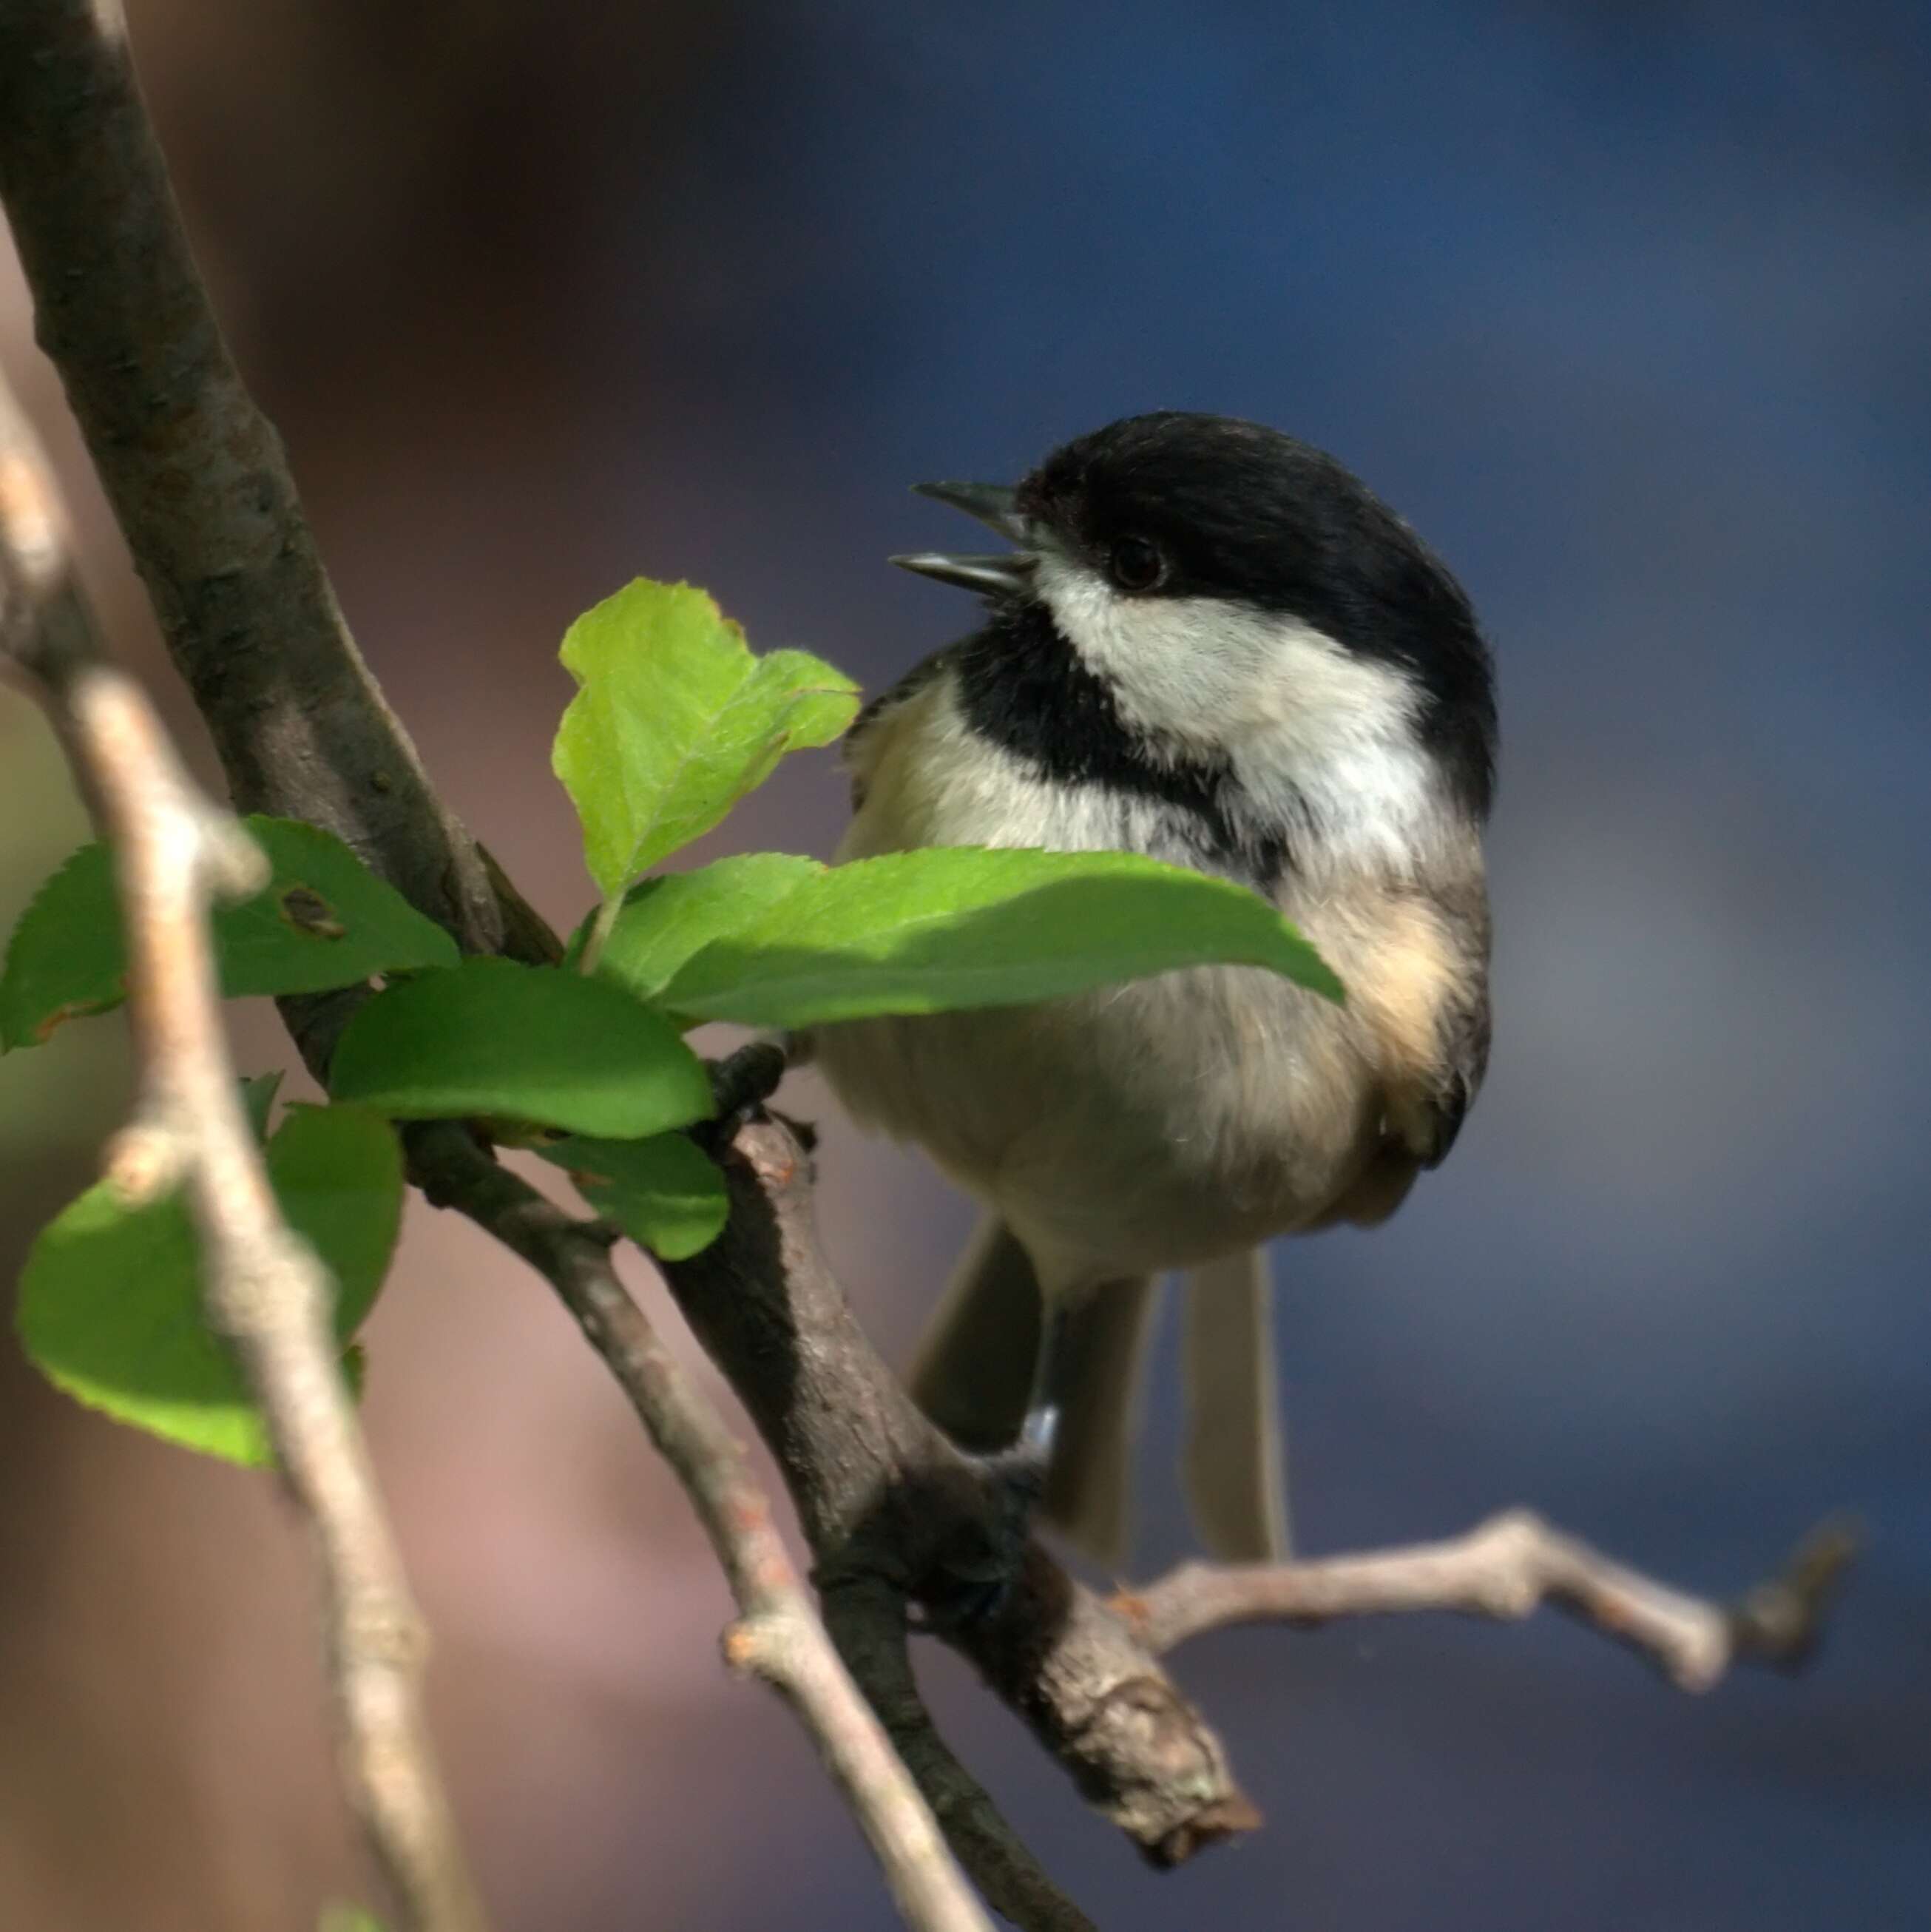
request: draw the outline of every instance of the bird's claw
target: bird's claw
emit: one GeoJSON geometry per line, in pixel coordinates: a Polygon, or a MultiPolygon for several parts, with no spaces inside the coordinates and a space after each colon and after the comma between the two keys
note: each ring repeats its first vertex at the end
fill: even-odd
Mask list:
{"type": "Polygon", "coordinates": [[[1012,1446],[970,1459],[988,1507],[970,1549],[949,1552],[934,1564],[934,1576],[918,1600],[921,1628],[934,1632],[986,1623],[1003,1610],[1024,1569],[1033,1518],[1045,1490],[1048,1460],[1038,1441],[1024,1437],[1012,1446]]]}

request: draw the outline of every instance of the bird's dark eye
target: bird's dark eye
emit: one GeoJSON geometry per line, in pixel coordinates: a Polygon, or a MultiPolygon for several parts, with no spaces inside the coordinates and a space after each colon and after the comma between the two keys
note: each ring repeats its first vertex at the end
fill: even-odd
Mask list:
{"type": "Polygon", "coordinates": [[[1166,573],[1166,561],[1159,548],[1150,540],[1136,536],[1125,536],[1114,540],[1108,555],[1109,573],[1117,586],[1129,592],[1144,592],[1156,586],[1166,573]]]}

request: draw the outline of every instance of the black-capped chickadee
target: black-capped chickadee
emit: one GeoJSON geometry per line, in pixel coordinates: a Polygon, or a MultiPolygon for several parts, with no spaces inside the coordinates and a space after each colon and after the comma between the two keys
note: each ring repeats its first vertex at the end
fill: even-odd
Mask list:
{"type": "Polygon", "coordinates": [[[1252,968],[1192,968],[1040,1006],[844,1023],[814,1034],[815,1058],[856,1120],[916,1142],[988,1211],[931,1324],[911,1378],[921,1404],[965,1447],[991,1451],[1020,1440],[1044,1460],[1046,1513],[1090,1553],[1117,1562],[1127,1528],[1126,1470],[1155,1276],[1189,1270],[1187,1493],[1204,1544],[1224,1557],[1262,1559],[1285,1549],[1283,1477],[1263,1244],[1279,1234],[1384,1220],[1449,1149],[1482,1078],[1489,1039],[1489,923],[1481,839],[1492,790],[1496,732],[1491,659],[1465,593],[1408,526],[1333,458],[1264,426],[1218,416],[1165,412],[1125,419],[1059,448],[1018,486],[920,485],[989,525],[1015,548],[997,556],[909,555],[895,562],[988,599],[982,627],[927,659],[864,712],[846,742],[856,808],[841,859],[945,844],[1134,850],[1246,884],[1297,922],[1342,980],[1345,1006],[1252,968]]]}

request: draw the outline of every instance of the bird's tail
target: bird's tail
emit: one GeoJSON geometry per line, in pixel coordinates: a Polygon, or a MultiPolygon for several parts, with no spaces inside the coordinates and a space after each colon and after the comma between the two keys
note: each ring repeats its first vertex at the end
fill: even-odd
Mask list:
{"type": "MultiPolygon", "coordinates": [[[[1185,1464],[1188,1495],[1204,1544],[1219,1556],[1258,1558],[1285,1550],[1281,1450],[1264,1267],[1258,1256],[1200,1269],[1190,1279],[1187,1337],[1192,1412],[1185,1464]]],[[[1104,1284],[1069,1310],[1054,1378],[1061,1410],[1044,1500],[1045,1514],[1078,1548],[1110,1568],[1123,1562],[1130,1523],[1130,1458],[1141,1408],[1144,1351],[1156,1302],[1151,1279],[1131,1279],[1104,1284]]],[[[927,1414],[965,1448],[982,1452],[1006,1447],[1015,1438],[1030,1396],[1041,1319],[1039,1285],[1024,1249],[996,1216],[987,1216],[975,1234],[922,1341],[910,1378],[912,1392],[927,1414]]]]}
{"type": "Polygon", "coordinates": [[[1255,1248],[1193,1269],[1187,1278],[1183,1345],[1189,1414],[1182,1461],[1183,1482],[1192,1516],[1204,1546],[1223,1561],[1266,1562],[1284,1559],[1290,1548],[1286,1496],[1286,1454],[1273,1338],[1272,1291],[1265,1248],[1255,1248]]]}

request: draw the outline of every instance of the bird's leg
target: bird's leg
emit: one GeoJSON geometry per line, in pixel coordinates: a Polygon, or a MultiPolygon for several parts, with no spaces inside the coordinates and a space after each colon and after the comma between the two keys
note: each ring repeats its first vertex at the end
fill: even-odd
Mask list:
{"type": "MultiPolygon", "coordinates": [[[[1027,1406],[1018,1436],[1008,1448],[995,1453],[987,1462],[1000,1470],[1006,1482],[1025,1499],[1027,1514],[1044,1492],[1064,1404],[1060,1383],[1068,1359],[1064,1345],[1067,1328],[1066,1304],[1063,1298],[1049,1298],[1042,1310],[1040,1336],[1027,1406]]],[[[1021,1544],[1027,1525],[1021,1523],[1021,1544]]]]}

